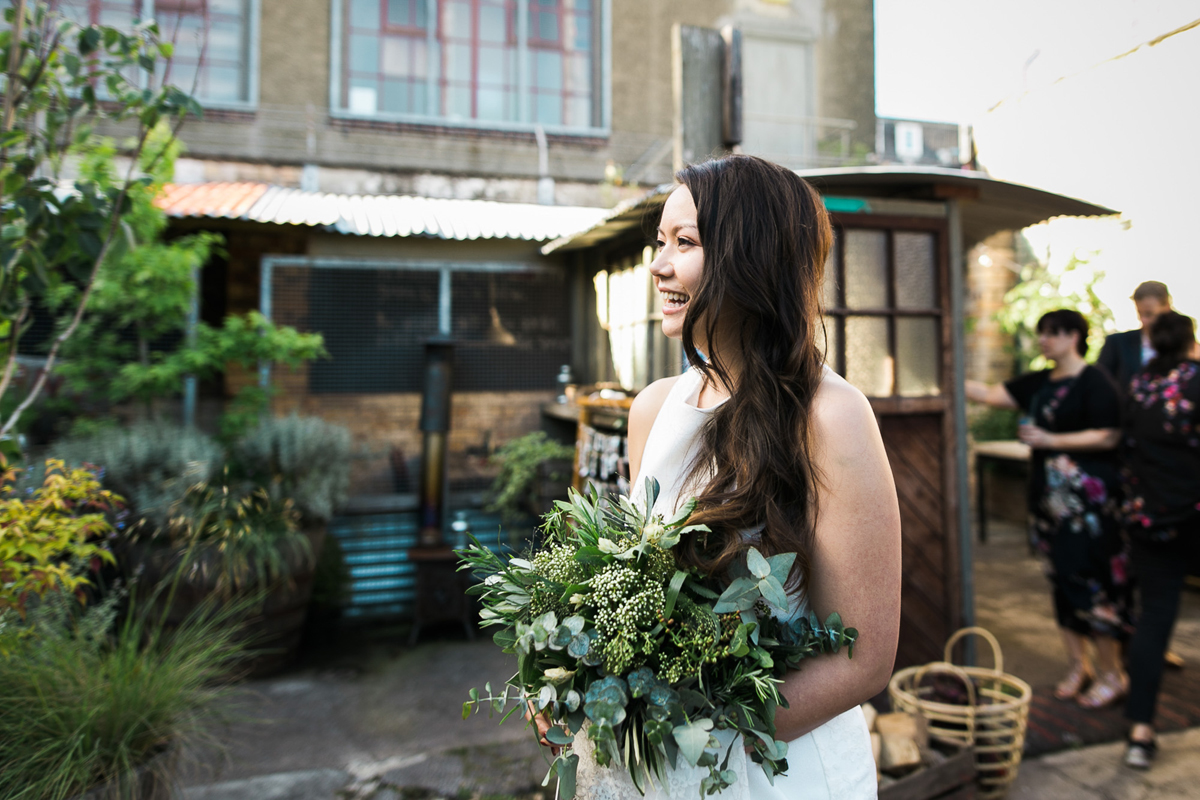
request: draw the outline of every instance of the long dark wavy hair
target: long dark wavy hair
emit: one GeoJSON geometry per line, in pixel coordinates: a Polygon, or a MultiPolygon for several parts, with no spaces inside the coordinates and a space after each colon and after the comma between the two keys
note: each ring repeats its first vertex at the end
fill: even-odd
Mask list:
{"type": "Polygon", "coordinates": [[[703,256],[702,275],[691,297],[682,332],[683,349],[689,363],[707,378],[731,389],[731,398],[708,415],[695,461],[689,466],[688,484],[706,487],[700,492],[694,521],[708,525],[714,533],[687,538],[675,548],[679,564],[721,576],[746,546],[740,531],[762,527],[757,547],[768,555],[790,551],[798,554],[788,585],[792,591],[807,584],[819,481],[812,459],[811,406],[822,377],[824,356],[817,339],[823,271],[834,235],[819,193],[792,171],[757,157],[736,155],[685,167],[675,177],[693,196],[703,256]],[[708,349],[706,360],[696,349],[698,325],[708,349]]]}

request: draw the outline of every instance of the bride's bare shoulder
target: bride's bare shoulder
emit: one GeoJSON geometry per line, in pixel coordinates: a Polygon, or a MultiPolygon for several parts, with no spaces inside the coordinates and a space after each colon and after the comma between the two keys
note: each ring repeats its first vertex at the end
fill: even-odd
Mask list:
{"type": "Polygon", "coordinates": [[[644,423],[648,427],[653,422],[671,390],[681,376],[674,376],[655,381],[642,390],[635,396],[630,411],[630,426],[644,423]]]}
{"type": "Polygon", "coordinates": [[[832,370],[826,369],[823,378],[814,398],[812,410],[813,433],[815,442],[826,457],[838,460],[855,457],[865,446],[874,445],[879,439],[878,425],[873,410],[864,394],[832,370]]]}

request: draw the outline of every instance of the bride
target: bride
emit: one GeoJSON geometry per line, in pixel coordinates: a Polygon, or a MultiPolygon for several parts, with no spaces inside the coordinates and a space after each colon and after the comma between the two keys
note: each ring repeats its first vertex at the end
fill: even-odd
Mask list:
{"type": "MultiPolygon", "coordinates": [[[[776,713],[777,738],[788,742],[788,772],[770,784],[763,770],[736,747],[738,781],[720,797],[764,799],[875,798],[875,766],[861,704],[885,688],[893,667],[900,616],[900,521],[893,480],[874,415],[864,396],[825,366],[817,335],[823,269],[833,235],[819,194],[791,171],[756,157],[738,155],[687,167],[677,174],[678,186],[666,200],[657,230],[658,253],[650,268],[663,301],[663,332],[681,341],[691,368],[681,376],[657,381],[636,396],[629,418],[629,453],[635,501],[644,503],[644,478],[653,475],[662,487],[654,512],[668,514],[688,496],[700,498],[693,521],[709,525],[712,535],[686,538],[675,548],[679,565],[721,576],[750,542],[768,555],[795,551],[798,555],[788,587],[792,614],[837,612],[860,633],[852,659],[834,655],[808,659],[781,687],[789,705],[776,713]]],[[[595,765],[587,735],[579,735],[577,797],[586,800],[638,798],[625,772],[595,765]]],[[[695,800],[705,771],[680,763],[648,797],[695,800]]]]}

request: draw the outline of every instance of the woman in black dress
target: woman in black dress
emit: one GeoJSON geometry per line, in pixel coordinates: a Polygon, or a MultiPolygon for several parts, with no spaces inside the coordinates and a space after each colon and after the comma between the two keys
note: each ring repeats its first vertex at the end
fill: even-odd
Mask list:
{"type": "Polygon", "coordinates": [[[1156,751],[1153,724],[1154,712],[1162,676],[1163,658],[1179,608],[1181,591],[1187,574],[1200,574],[1200,362],[1194,360],[1195,328],[1192,318],[1167,310],[1150,327],[1151,344],[1158,355],[1132,380],[1126,407],[1124,453],[1125,513],[1138,585],[1140,615],[1129,652],[1131,688],[1124,715],[1132,722],[1125,764],[1137,768],[1148,768],[1156,751]]]}
{"type": "Polygon", "coordinates": [[[1057,620],[1072,667],[1054,691],[1057,698],[1065,700],[1074,698],[1085,707],[1097,708],[1113,704],[1127,693],[1129,683],[1120,658],[1121,641],[1128,636],[1129,586],[1127,582],[1127,556],[1118,525],[1119,464],[1115,448],[1120,439],[1120,403],[1117,387],[1106,373],[1084,361],[1088,324],[1077,311],[1061,309],[1045,314],[1037,323],[1038,342],[1044,356],[1055,364],[1052,369],[1021,375],[999,386],[967,381],[967,398],[1003,408],[1020,409],[1026,413],[1018,436],[1032,447],[1029,503],[1031,540],[1046,558],[1057,620]],[[1096,654],[1094,667],[1085,642],[1092,641],[1096,654]]]}

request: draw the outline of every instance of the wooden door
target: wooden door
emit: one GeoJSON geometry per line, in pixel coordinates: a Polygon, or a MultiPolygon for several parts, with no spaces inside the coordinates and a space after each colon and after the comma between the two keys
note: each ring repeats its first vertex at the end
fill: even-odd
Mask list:
{"type": "Polygon", "coordinates": [[[876,413],[898,492],[903,541],[903,585],[901,632],[896,668],[940,659],[945,640],[960,624],[962,606],[956,504],[953,398],[960,389],[953,382],[951,309],[949,301],[947,231],[944,218],[903,218],[864,214],[835,216],[838,242],[827,266],[825,293],[828,362],[868,396],[876,413]]]}

